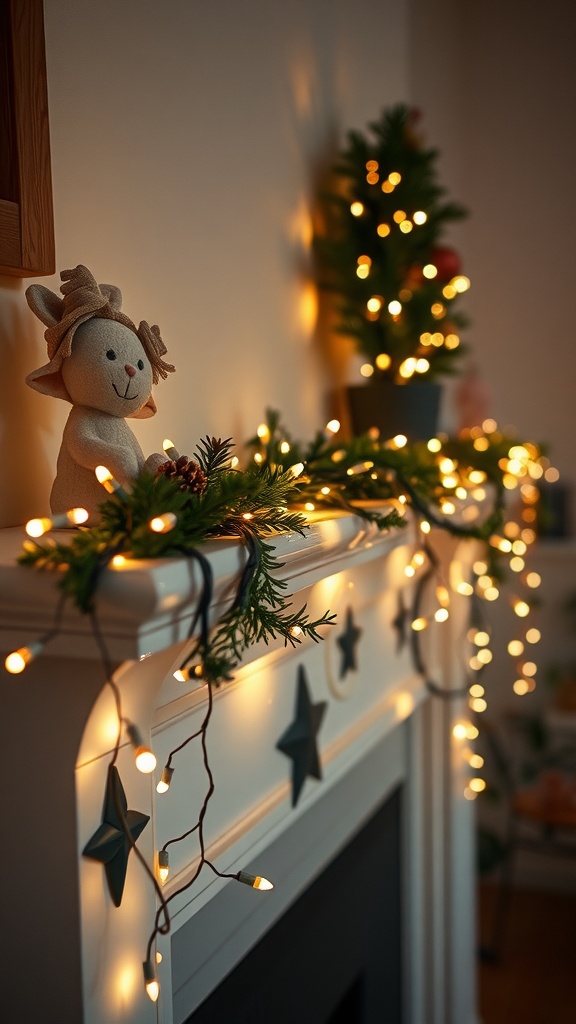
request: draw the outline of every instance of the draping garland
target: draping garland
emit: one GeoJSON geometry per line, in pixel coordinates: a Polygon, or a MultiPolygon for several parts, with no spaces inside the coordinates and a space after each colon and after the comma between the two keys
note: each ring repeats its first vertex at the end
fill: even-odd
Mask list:
{"type": "MultiPolygon", "coordinates": [[[[89,616],[117,707],[118,735],[109,769],[114,769],[124,727],[135,729],[124,717],[111,663],[96,617],[94,601],[100,574],[118,558],[193,557],[199,566],[203,584],[189,633],[193,644],[179,675],[207,685],[208,707],[200,728],[170,753],[157,791],[169,789],[173,760],[190,741],[200,739],[208,784],[198,819],[179,836],[166,840],[158,856],[159,865],[168,865],[168,847],[197,833],[201,856],[190,880],[165,900],[155,874],[138,849],[115,784],[111,788],[115,809],[128,842],[150,877],[159,902],[143,965],[146,989],[151,999],[158,998],[159,987],[152,953],[156,936],[170,931],[169,903],[195,882],[204,865],[220,877],[234,879],[259,888],[271,887],[263,878],[242,873],[221,873],[206,857],[203,826],[214,783],[208,757],[207,732],[213,708],[213,687],[231,678],[245,650],[260,639],[267,643],[278,637],[294,647],[306,637],[318,642],[320,628],[335,621],[329,612],[311,622],[305,607],[293,611],[285,591],[286,583],[275,578],[274,571],[281,566],[268,539],[275,533],[306,530],[305,511],[347,510],[384,530],[404,527],[410,509],[423,533],[421,551],[415,551],[410,568],[414,574],[426,563],[415,587],[411,642],[414,663],[433,695],[454,697],[465,691],[444,692],[428,677],[418,638],[421,606],[427,583],[437,575],[438,564],[426,536],[433,525],[454,535],[484,541],[486,555],[475,591],[486,592],[503,576],[502,555],[511,552],[513,541],[507,539],[506,492],[518,486],[532,488],[545,460],[537,445],[520,445],[494,428],[465,431],[455,438],[443,437],[408,445],[405,437],[381,440],[375,431],[346,442],[336,441],[337,425],[333,424],[305,445],[290,438],[275,411],[271,411],[247,446],[253,458],[244,471],[235,467],[231,439],[204,438],[197,446],[194,460],[184,459],[182,474],[176,457],[158,475],[140,474],[129,494],[119,487],[100,507],[100,524],[74,533],[70,543],[25,541],[20,563],[26,566],[56,571],[63,594],[54,626],[42,639],[45,644],[58,632],[63,602],[68,597],[89,616]],[[208,615],[212,593],[212,568],[199,547],[214,537],[236,537],[247,546],[248,554],[230,609],[210,627],[208,615]],[[479,505],[489,505],[483,516],[478,511],[479,505]],[[465,520],[471,509],[477,518],[465,520]]],[[[438,582],[438,616],[445,607],[443,582],[438,582]]]]}

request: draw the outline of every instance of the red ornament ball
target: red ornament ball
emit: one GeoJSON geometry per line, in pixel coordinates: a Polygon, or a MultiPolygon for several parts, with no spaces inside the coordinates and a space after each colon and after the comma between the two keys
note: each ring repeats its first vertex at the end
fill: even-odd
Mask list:
{"type": "Polygon", "coordinates": [[[461,260],[459,254],[454,250],[448,247],[442,247],[438,246],[433,248],[430,252],[429,257],[429,262],[433,264],[437,269],[437,280],[444,282],[450,281],[454,277],[461,274],[462,270],[461,260]]]}

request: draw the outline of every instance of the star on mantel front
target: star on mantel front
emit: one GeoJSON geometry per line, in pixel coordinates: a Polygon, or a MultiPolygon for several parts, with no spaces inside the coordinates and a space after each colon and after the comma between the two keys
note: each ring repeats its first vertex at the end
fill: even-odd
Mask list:
{"type": "Polygon", "coordinates": [[[356,647],[359,641],[363,631],[354,624],[352,610],[349,606],[346,615],[346,623],[344,633],[338,637],[336,641],[342,652],[342,659],[340,671],[341,680],[350,670],[357,671],[356,647]]]}
{"type": "Polygon", "coordinates": [[[121,817],[117,808],[120,807],[133,840],[137,839],[150,819],[148,815],[132,810],[128,810],[126,797],[116,765],[110,765],[108,772],[102,823],[82,850],[84,856],[99,861],[104,864],[110,895],[116,907],[120,907],[125,881],[129,854],[132,847],[123,827],[121,817]]]}
{"type": "Polygon", "coordinates": [[[312,704],[309,692],[304,667],[298,666],[298,684],[295,719],[276,744],[279,750],[292,760],[292,807],[297,804],[306,776],[322,779],[321,766],[316,741],[316,737],[326,710],[327,702],[312,704]]]}
{"type": "Polygon", "coordinates": [[[407,623],[409,615],[409,611],[404,604],[403,593],[400,589],[398,597],[398,610],[392,624],[397,633],[397,640],[396,653],[400,653],[404,647],[407,641],[407,623]]]}

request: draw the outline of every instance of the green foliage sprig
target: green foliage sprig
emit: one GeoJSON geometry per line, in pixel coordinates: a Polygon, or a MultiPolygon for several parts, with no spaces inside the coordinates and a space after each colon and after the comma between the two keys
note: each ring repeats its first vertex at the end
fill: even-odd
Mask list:
{"type": "Polygon", "coordinates": [[[19,563],[60,573],[59,586],[83,613],[92,611],[100,574],[117,554],[139,559],[190,555],[200,545],[216,537],[237,537],[248,545],[250,555],[239,585],[236,601],[206,638],[199,637],[190,657],[198,656],[202,665],[202,677],[216,683],[229,677],[248,645],[281,637],[293,647],[306,637],[319,641],[319,628],[335,621],[328,613],[312,621],[304,607],[294,611],[285,592],[287,583],[274,575],[281,566],[267,537],[291,530],[302,534],[307,524],[300,512],[288,508],[297,495],[295,476],[277,467],[252,465],[246,472],[231,468],[232,441],[206,437],[200,442],[194,455],[206,478],[204,490],[194,493],[182,488],[180,478],[141,472],[125,499],[114,495],[101,504],[99,524],[76,532],[67,543],[26,541],[19,563]],[[150,520],[170,512],[176,517],[171,531],[157,534],[150,529],[150,520]]]}

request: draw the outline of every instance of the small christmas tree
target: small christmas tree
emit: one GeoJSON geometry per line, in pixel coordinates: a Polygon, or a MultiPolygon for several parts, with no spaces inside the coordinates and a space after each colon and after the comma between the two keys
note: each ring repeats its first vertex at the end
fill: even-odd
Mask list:
{"type": "Polygon", "coordinates": [[[420,113],[402,104],[385,111],[379,121],[369,125],[369,135],[349,131],[346,145],[333,170],[339,186],[323,196],[323,224],[315,239],[321,286],[337,296],[338,332],[352,337],[367,361],[360,371],[368,378],[374,374],[404,384],[412,378],[429,379],[453,372],[463,351],[459,331],[467,322],[455,308],[459,294],[469,288],[469,280],[461,274],[460,258],[454,250],[439,244],[445,224],[467,216],[464,207],[445,200],[445,190],[438,185],[436,168],[437,150],[425,148],[415,130],[420,113]]]}

